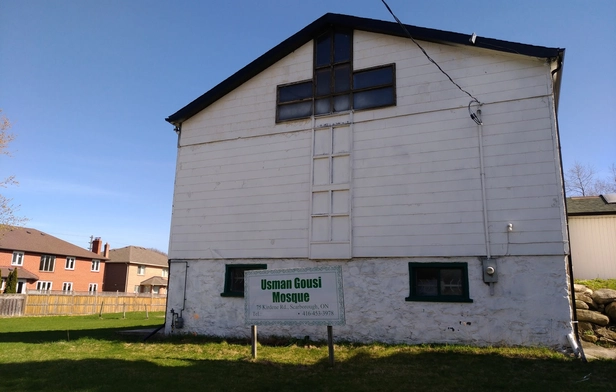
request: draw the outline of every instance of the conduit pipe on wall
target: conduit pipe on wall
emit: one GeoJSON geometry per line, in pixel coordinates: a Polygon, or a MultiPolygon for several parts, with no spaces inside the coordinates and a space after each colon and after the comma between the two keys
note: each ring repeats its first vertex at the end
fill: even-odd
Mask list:
{"type": "MultiPolygon", "coordinates": [[[[186,298],[187,284],[187,272],[189,267],[188,265],[188,261],[184,260],[170,260],[172,259],[168,260],[169,267],[171,267],[171,264],[180,263],[184,263],[185,265],[184,283],[182,307],[179,312],[174,312],[173,308],[172,310],[171,310],[174,314],[172,314],[172,324],[174,321],[175,314],[180,314],[180,317],[182,313],[185,309],[186,298]]],[[[168,309],[168,304],[170,291],[168,288],[167,299],[167,307],[168,309]]],[[[171,277],[171,268],[169,268],[170,274],[170,279],[171,277]]],[[[169,283],[171,283],[171,280],[169,280],[169,283]]]]}
{"type": "Polygon", "coordinates": [[[479,159],[480,157],[480,179],[481,185],[482,205],[484,232],[486,251],[486,255],[487,259],[491,259],[491,249],[490,236],[488,224],[487,203],[486,195],[485,174],[484,158],[483,143],[483,124],[481,120],[481,111],[479,108],[477,111],[477,117],[479,118],[478,127],[479,159]]]}

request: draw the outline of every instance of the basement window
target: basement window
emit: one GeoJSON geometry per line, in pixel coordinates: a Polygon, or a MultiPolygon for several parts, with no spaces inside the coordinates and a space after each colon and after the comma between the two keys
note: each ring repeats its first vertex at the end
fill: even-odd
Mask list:
{"type": "Polygon", "coordinates": [[[267,269],[267,264],[227,264],[225,267],[225,277],[224,290],[220,295],[224,297],[244,297],[244,272],[250,270],[267,269]]]}
{"type": "Polygon", "coordinates": [[[440,302],[474,302],[469,296],[468,269],[467,263],[409,263],[410,293],[406,300],[407,301],[440,302]]]}

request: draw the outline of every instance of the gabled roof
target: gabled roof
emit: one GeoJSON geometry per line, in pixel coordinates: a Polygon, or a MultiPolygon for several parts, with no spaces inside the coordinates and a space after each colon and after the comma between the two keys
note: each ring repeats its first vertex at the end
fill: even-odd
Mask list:
{"type": "Polygon", "coordinates": [[[124,263],[148,265],[164,267],[168,267],[168,257],[165,255],[153,250],[135,246],[127,246],[127,247],[109,250],[109,259],[106,263],[124,263]]]}
{"type": "MultiPolygon", "coordinates": [[[[327,13],[267,52],[231,76],[166,119],[171,124],[178,125],[196,114],[300,47],[320,35],[332,26],[402,37],[408,37],[398,23],[331,13],[327,13]]],[[[468,46],[541,58],[564,58],[564,49],[530,45],[499,40],[477,36],[473,45],[470,39],[471,35],[414,26],[404,25],[411,35],[417,40],[454,45],[468,46]]]]}
{"type": "Polygon", "coordinates": [[[168,280],[165,278],[157,276],[156,276],[145,280],[140,283],[141,286],[165,286],[165,288],[168,284],[168,280]]]}
{"type": "Polygon", "coordinates": [[[616,197],[616,195],[612,195],[598,196],[576,197],[567,198],[566,202],[567,204],[567,214],[570,216],[595,215],[616,215],[616,202],[609,202],[616,197]]]}
{"type": "Polygon", "coordinates": [[[0,275],[4,278],[8,277],[9,272],[12,272],[14,268],[17,268],[17,275],[18,279],[32,280],[37,281],[35,280],[39,280],[39,277],[35,274],[22,267],[8,266],[0,266],[0,275]]]}
{"type": "Polygon", "coordinates": [[[20,251],[61,256],[70,256],[89,259],[107,260],[106,258],[93,252],[87,250],[38,230],[30,228],[12,227],[4,231],[0,232],[0,249],[15,251],[20,251]]]}

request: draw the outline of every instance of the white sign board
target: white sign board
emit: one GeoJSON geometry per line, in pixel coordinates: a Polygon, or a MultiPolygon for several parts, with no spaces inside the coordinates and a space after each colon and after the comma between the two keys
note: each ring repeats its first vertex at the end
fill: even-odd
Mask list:
{"type": "Polygon", "coordinates": [[[251,270],[245,271],[244,280],[245,312],[245,325],[272,325],[276,324],[295,325],[303,324],[318,325],[345,325],[345,318],[341,267],[328,266],[322,267],[275,270],[251,270]]]}

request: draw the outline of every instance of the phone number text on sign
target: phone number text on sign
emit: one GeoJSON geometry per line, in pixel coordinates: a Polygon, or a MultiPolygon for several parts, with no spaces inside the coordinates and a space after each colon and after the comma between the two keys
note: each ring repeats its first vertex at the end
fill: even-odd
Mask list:
{"type": "Polygon", "coordinates": [[[277,270],[250,270],[245,272],[244,280],[245,290],[245,319],[247,325],[296,324],[345,325],[342,283],[342,273],[340,267],[316,267],[312,268],[277,270]]]}

